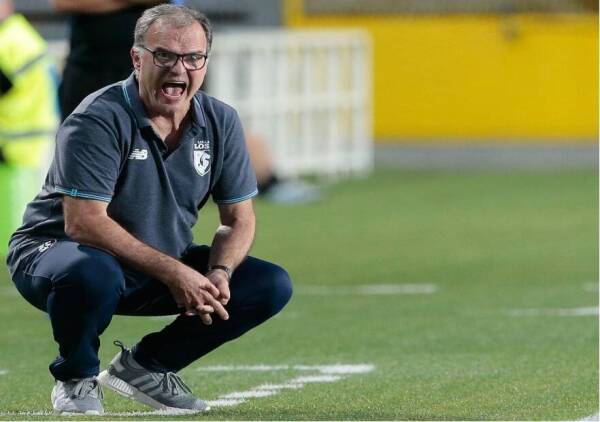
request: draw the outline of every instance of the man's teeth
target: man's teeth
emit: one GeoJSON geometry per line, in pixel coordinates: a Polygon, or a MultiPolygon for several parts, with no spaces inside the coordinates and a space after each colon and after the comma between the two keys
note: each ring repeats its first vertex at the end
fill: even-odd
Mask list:
{"type": "Polygon", "coordinates": [[[184,90],[185,90],[186,85],[185,83],[177,82],[168,82],[164,84],[163,85],[163,91],[166,95],[173,96],[178,96],[182,95],[184,90]]]}

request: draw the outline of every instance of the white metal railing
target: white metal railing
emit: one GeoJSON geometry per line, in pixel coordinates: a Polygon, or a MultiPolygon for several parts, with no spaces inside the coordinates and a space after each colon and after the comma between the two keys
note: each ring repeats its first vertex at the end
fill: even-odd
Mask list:
{"type": "Polygon", "coordinates": [[[211,58],[207,91],[237,109],[247,131],[258,134],[265,139],[272,152],[278,174],[290,177],[308,174],[336,177],[369,172],[373,164],[371,76],[371,44],[367,34],[357,30],[327,30],[299,31],[283,30],[240,31],[216,34],[211,58]]]}

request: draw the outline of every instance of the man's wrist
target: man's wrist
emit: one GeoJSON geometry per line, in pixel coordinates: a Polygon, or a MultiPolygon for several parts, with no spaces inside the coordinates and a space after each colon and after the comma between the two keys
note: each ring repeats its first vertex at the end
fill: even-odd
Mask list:
{"type": "Polygon", "coordinates": [[[223,265],[209,265],[208,270],[209,273],[215,271],[219,270],[225,273],[229,282],[231,281],[232,274],[232,270],[230,267],[223,265]]]}

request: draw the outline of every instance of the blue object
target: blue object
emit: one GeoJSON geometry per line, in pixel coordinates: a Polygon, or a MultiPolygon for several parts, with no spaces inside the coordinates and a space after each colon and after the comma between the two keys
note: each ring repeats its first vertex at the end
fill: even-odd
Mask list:
{"type": "MultiPolygon", "coordinates": [[[[62,381],[97,375],[100,369],[98,357],[99,337],[109,324],[113,315],[176,315],[181,313],[166,285],[155,279],[122,267],[115,257],[106,252],[67,240],[41,242],[23,260],[13,279],[21,295],[34,306],[49,313],[54,336],[59,345],[60,356],[50,364],[50,371],[55,378],[62,381]]],[[[148,369],[158,372],[176,372],[228,341],[238,337],[278,313],[290,299],[292,291],[290,278],[283,269],[271,263],[248,256],[233,274],[231,285],[231,299],[226,308],[230,316],[226,322],[215,315],[211,325],[204,325],[199,316],[180,316],[160,331],[148,334],[134,347],[134,359],[148,369]]],[[[206,272],[210,250],[208,246],[193,245],[181,256],[182,261],[200,272],[206,272]]]]}

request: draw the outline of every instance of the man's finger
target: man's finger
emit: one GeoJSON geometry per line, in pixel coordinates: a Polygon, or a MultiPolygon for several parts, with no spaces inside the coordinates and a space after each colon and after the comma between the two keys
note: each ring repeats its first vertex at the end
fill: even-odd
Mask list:
{"type": "Polygon", "coordinates": [[[213,307],[215,312],[220,318],[224,320],[228,320],[229,319],[229,315],[221,303],[213,298],[208,298],[207,302],[209,302],[212,307],[213,307]]]}
{"type": "Polygon", "coordinates": [[[203,314],[201,314],[200,317],[202,321],[205,325],[211,325],[212,323],[212,319],[210,315],[205,313],[203,314]]]}
{"type": "Polygon", "coordinates": [[[214,309],[212,306],[208,305],[199,305],[195,308],[198,314],[214,313],[214,309]]]}
{"type": "Polygon", "coordinates": [[[203,289],[212,295],[212,297],[216,298],[219,297],[220,293],[218,289],[211,283],[209,283],[211,282],[207,283],[201,287],[203,289]]]}
{"type": "Polygon", "coordinates": [[[226,287],[221,289],[220,296],[219,300],[221,304],[225,305],[229,302],[230,298],[230,292],[228,288],[226,287]]]}

